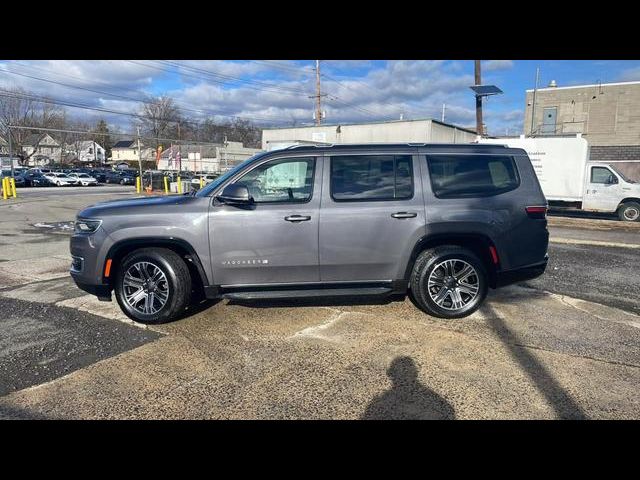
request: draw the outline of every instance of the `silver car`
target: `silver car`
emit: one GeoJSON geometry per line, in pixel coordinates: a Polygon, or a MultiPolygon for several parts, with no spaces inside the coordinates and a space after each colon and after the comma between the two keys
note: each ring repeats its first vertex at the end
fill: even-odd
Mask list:
{"type": "Polygon", "coordinates": [[[201,190],[184,195],[157,196],[111,201],[92,206],[78,213],[75,232],[71,239],[72,276],[78,286],[104,300],[111,300],[111,291],[126,315],[139,322],[156,323],[179,319],[193,298],[229,298],[239,300],[328,296],[368,296],[409,295],[416,306],[431,316],[455,319],[472,314],[482,303],[489,289],[541,275],[546,268],[548,239],[546,215],[547,203],[525,150],[496,145],[389,144],[385,145],[340,145],[298,146],[259,154],[222,175],[201,190]]]}

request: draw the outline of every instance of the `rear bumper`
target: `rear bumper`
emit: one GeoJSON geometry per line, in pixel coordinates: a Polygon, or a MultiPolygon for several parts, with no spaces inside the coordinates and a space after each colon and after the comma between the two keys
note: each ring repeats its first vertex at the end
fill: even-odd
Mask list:
{"type": "Polygon", "coordinates": [[[545,272],[548,262],[548,254],[542,262],[513,270],[498,272],[496,275],[496,288],[506,286],[535,278],[540,276],[545,272]]]}

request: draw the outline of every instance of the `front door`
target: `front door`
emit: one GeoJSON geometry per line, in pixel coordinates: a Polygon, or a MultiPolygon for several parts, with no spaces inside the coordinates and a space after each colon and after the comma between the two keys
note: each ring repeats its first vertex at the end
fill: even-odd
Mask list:
{"type": "Polygon", "coordinates": [[[604,166],[588,166],[587,181],[582,209],[591,211],[614,212],[617,208],[621,199],[619,179],[613,171],[604,166]],[[618,183],[610,183],[612,179],[618,183]]]}
{"type": "Polygon", "coordinates": [[[319,158],[309,156],[272,159],[258,164],[232,182],[246,185],[255,203],[250,206],[239,206],[225,205],[214,199],[210,210],[209,223],[213,276],[215,285],[253,285],[310,282],[319,282],[318,251],[318,235],[322,164],[319,158]]]}

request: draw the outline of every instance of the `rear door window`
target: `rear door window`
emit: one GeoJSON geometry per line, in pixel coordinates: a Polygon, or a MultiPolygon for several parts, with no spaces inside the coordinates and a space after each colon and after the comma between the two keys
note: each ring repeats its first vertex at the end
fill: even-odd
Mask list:
{"type": "Polygon", "coordinates": [[[336,201],[369,201],[392,200],[405,200],[413,197],[413,180],[412,157],[408,155],[358,155],[348,156],[331,156],[331,196],[336,201]]]}
{"type": "Polygon", "coordinates": [[[432,189],[437,198],[454,198],[483,197],[496,195],[516,189],[520,182],[516,166],[513,157],[501,155],[432,155],[427,157],[432,189]]]}

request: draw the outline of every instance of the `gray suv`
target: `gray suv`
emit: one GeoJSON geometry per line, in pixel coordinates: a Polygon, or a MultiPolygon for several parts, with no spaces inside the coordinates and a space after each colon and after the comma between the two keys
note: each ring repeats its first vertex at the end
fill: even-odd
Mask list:
{"type": "Polygon", "coordinates": [[[498,145],[458,144],[337,145],[299,146],[258,154],[224,174],[199,191],[183,195],[145,197],[99,203],[79,212],[70,246],[72,257],[71,275],[79,287],[103,300],[110,300],[112,289],[122,310],[133,320],[152,324],[179,318],[195,297],[254,300],[298,297],[409,294],[416,306],[432,316],[455,319],[469,315],[482,304],[488,289],[540,276],[546,268],[548,239],[546,215],[547,203],[525,150],[498,145]]]}

